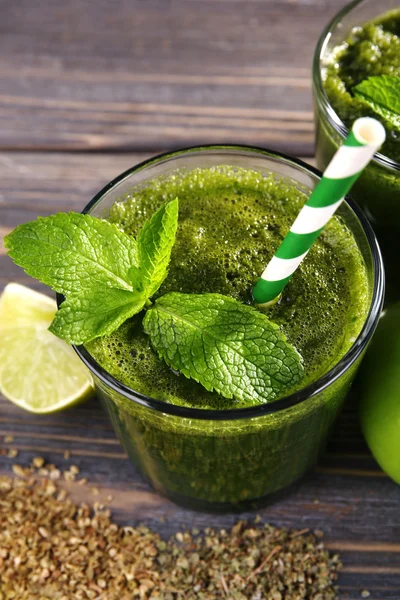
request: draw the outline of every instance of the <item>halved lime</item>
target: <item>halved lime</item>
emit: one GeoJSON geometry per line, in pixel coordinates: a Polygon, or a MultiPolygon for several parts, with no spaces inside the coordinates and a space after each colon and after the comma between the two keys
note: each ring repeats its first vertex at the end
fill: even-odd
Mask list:
{"type": "Polygon", "coordinates": [[[93,382],[89,372],[69,345],[49,332],[48,328],[58,307],[55,301],[42,294],[16,283],[9,283],[0,298],[0,390],[5,397],[23,409],[39,414],[46,414],[61,410],[87,398],[93,392],[93,382]]]}

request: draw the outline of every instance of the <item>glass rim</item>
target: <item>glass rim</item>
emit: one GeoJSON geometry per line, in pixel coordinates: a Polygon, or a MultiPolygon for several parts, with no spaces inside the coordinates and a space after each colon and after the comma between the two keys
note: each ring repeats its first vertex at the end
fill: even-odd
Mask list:
{"type": "MultiPolygon", "coordinates": [[[[323,30],[318,40],[313,57],[313,81],[316,91],[316,102],[320,101],[324,109],[331,124],[339,135],[344,139],[348,136],[349,130],[343,122],[332,106],[325,91],[323,84],[321,70],[322,60],[328,43],[333,32],[344,18],[355,8],[366,0],[353,0],[339,11],[328,23],[323,30]]],[[[373,162],[392,170],[396,171],[400,171],[400,163],[377,151],[373,158],[373,162]]]]}
{"type": "MultiPolygon", "coordinates": [[[[361,331],[350,349],[330,370],[315,381],[300,390],[271,402],[251,407],[216,410],[179,406],[156,399],[137,392],[119,381],[98,364],[83,345],[73,347],[78,356],[90,371],[104,384],[130,401],[161,413],[166,413],[177,417],[211,421],[219,420],[228,421],[259,417],[280,412],[307,401],[331,385],[346,372],[362,353],[373,333],[380,315],[384,296],[384,269],[380,249],[374,232],[366,217],[356,203],[346,196],[345,202],[355,215],[366,237],[372,256],[374,271],[374,278],[372,296],[368,313],[361,331]]],[[[188,152],[222,150],[250,151],[273,159],[277,159],[320,178],[322,174],[319,170],[301,160],[282,153],[256,146],[223,144],[214,144],[189,147],[162,153],[143,161],[122,173],[101,189],[83,209],[81,214],[88,214],[102,199],[106,193],[136,172],[158,162],[183,155],[188,152]]],[[[57,294],[58,307],[64,298],[61,294],[57,294]]]]}

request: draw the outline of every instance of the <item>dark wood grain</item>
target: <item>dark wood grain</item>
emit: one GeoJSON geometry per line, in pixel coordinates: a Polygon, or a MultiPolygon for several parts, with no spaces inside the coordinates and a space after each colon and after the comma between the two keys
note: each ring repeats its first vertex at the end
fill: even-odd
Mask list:
{"type": "MultiPolygon", "coordinates": [[[[361,590],[368,589],[372,600],[400,599],[400,488],[384,475],[369,453],[361,434],[353,402],[350,398],[338,422],[325,454],[316,468],[279,501],[260,511],[262,518],[275,524],[298,528],[323,529],[327,547],[341,554],[344,566],[340,576],[341,598],[354,600],[360,597],[361,590]]],[[[0,472],[10,473],[13,461],[28,465],[34,456],[39,455],[63,468],[76,463],[90,483],[83,487],[75,483],[64,483],[77,501],[94,501],[113,495],[112,508],[117,522],[133,524],[143,520],[166,537],[189,524],[196,526],[230,526],[237,520],[238,514],[214,515],[181,509],[153,492],[128,460],[96,399],[60,415],[33,416],[22,411],[0,396],[0,451],[13,447],[19,450],[18,459],[12,459],[0,454],[0,472]],[[100,489],[100,496],[94,496],[91,490],[94,485],[100,489]],[[4,443],[5,435],[13,436],[14,442],[4,443]],[[70,450],[71,459],[64,459],[64,450],[70,450]]],[[[0,153],[0,234],[39,214],[45,215],[61,210],[80,210],[107,181],[147,156],[142,154],[36,153],[0,153]]],[[[45,289],[24,275],[0,249],[0,289],[11,279],[45,289]]],[[[241,518],[253,519],[256,513],[244,513],[241,518]]]]}
{"type": "Polygon", "coordinates": [[[240,142],[269,146],[301,154],[311,154],[313,145],[311,86],[311,59],[316,42],[327,20],[345,4],[345,0],[148,0],[96,0],[41,1],[39,5],[31,0],[2,0],[0,26],[0,149],[107,150],[142,150],[211,142],[240,142]]]}

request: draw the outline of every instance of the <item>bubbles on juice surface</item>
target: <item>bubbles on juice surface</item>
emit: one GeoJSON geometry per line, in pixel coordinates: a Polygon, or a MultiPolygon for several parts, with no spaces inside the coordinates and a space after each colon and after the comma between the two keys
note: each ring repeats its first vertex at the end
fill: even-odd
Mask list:
{"type": "MultiPolygon", "coordinates": [[[[109,218],[126,232],[135,236],[146,221],[166,201],[179,197],[179,224],[168,276],[156,296],[173,291],[188,293],[216,292],[228,295],[246,303],[251,303],[251,288],[278,247],[307,198],[292,182],[254,171],[224,166],[206,169],[178,172],[166,178],[151,181],[146,187],[134,189],[112,207],[109,218]]],[[[294,345],[303,357],[307,376],[300,387],[319,377],[341,358],[360,331],[367,310],[368,288],[362,257],[351,234],[339,217],[334,216],[286,287],[281,301],[268,311],[268,317],[278,324],[290,343],[294,345]]],[[[233,400],[226,400],[171,370],[156,355],[142,329],[142,314],[135,316],[109,337],[94,341],[87,347],[93,356],[116,378],[140,393],[177,404],[207,408],[241,407],[245,405],[233,400]]]]}

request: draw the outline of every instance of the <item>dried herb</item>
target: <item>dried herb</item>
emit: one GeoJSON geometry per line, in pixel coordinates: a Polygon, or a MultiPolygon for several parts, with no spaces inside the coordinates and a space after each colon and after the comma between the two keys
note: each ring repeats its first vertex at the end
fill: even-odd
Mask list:
{"type": "Polygon", "coordinates": [[[177,542],[170,543],[170,551],[160,555],[159,559],[167,573],[165,584],[183,592],[170,598],[200,599],[227,598],[234,600],[298,600],[302,599],[329,600],[337,597],[334,583],[340,563],[337,556],[330,557],[322,543],[317,541],[312,534],[281,529],[266,524],[256,526],[240,521],[230,530],[206,529],[203,534],[184,533],[177,536],[177,542]]]}
{"type": "Polygon", "coordinates": [[[167,542],[146,526],[120,527],[111,520],[110,511],[95,501],[93,508],[75,505],[49,476],[59,470],[36,459],[31,469],[14,464],[13,471],[19,478],[0,477],[0,600],[43,600],[47,599],[70,600],[189,600],[193,599],[270,600],[331,600],[337,597],[334,584],[340,564],[337,556],[330,556],[321,542],[306,530],[292,531],[261,524],[258,518],[253,526],[240,521],[230,530],[208,528],[204,531],[179,532],[167,542]],[[37,479],[40,470],[50,473],[46,479],[37,479]]]}

